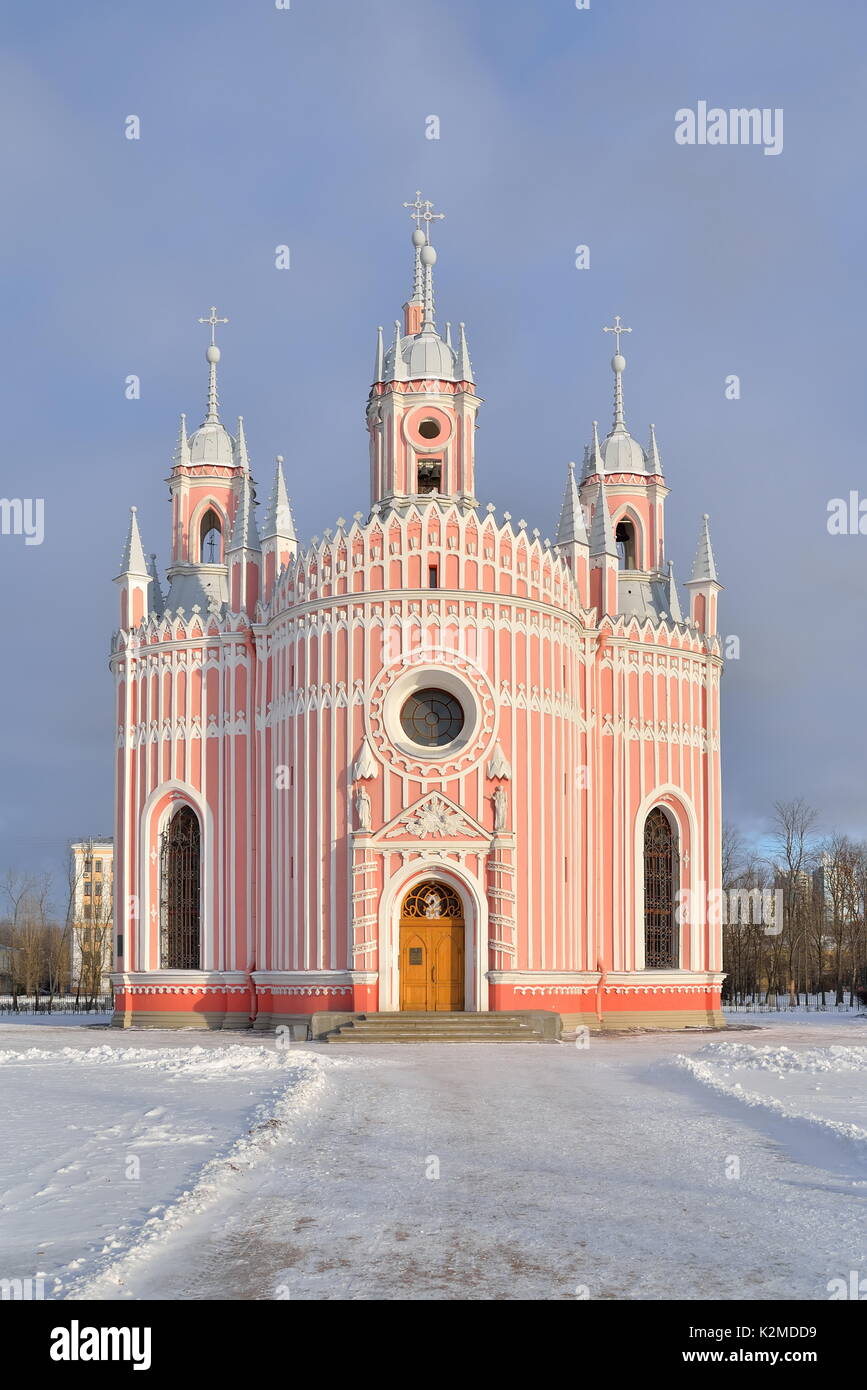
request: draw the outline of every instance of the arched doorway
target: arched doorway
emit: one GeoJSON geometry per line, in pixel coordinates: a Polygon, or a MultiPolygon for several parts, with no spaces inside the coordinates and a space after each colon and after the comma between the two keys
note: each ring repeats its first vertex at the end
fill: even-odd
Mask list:
{"type": "Polygon", "coordinates": [[[401,906],[399,951],[400,973],[400,1010],[425,1012],[462,1011],[464,1007],[464,972],[465,928],[463,906],[459,895],[450,885],[434,880],[426,880],[414,886],[406,895],[401,906]]]}
{"type": "Polygon", "coordinates": [[[676,892],[679,885],[679,858],[674,830],[668,817],[658,805],[647,814],[644,830],[644,895],[645,969],[669,969],[678,967],[679,961],[675,907],[676,892]]]}
{"type": "Polygon", "coordinates": [[[162,835],[160,889],[161,924],[160,963],[162,969],[200,969],[200,915],[201,841],[199,821],[191,807],[184,805],[173,815],[162,835]]]}

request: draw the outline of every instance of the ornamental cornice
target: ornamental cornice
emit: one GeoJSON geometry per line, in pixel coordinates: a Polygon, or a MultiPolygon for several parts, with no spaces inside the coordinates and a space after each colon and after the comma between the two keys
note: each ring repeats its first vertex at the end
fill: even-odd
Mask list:
{"type": "Polygon", "coordinates": [[[249,986],[224,984],[220,985],[142,984],[127,983],[118,987],[122,992],[140,995],[201,996],[244,995],[249,994],[249,986]]]}
{"type": "Polygon", "coordinates": [[[236,466],[219,465],[208,462],[200,464],[185,464],[177,463],[173,465],[172,473],[165,481],[171,486],[177,479],[184,478],[192,479],[198,482],[207,481],[219,481],[227,479],[233,479],[239,476],[236,466]]]}
{"type": "MultiPolygon", "coordinates": [[[[703,985],[695,984],[677,986],[671,985],[636,985],[603,986],[603,994],[608,995],[624,996],[691,995],[703,995],[720,990],[722,986],[710,984],[703,985]]],[[[569,985],[549,985],[514,985],[516,994],[534,996],[579,995],[595,995],[599,986],[595,984],[569,985]]]]}
{"type": "MultiPolygon", "coordinates": [[[[417,606],[419,616],[430,613],[432,605],[453,602],[458,605],[486,603],[509,611],[497,613],[499,622],[518,623],[512,615],[515,610],[521,608],[547,616],[549,620],[566,625],[578,641],[595,635],[597,630],[592,621],[592,615],[583,610],[537,598],[487,592],[480,589],[436,590],[437,598],[431,599],[431,589],[379,589],[361,593],[353,592],[288,602],[258,626],[258,630],[272,636],[280,624],[288,622],[289,631],[301,626],[310,614],[328,610],[344,611],[363,609],[365,615],[357,620],[369,625],[371,620],[369,610],[375,605],[379,607],[390,601],[417,606]]],[[[476,613],[463,618],[469,624],[481,626],[483,622],[476,613]]],[[[350,613],[350,619],[356,622],[356,613],[350,613]]]]}
{"type": "Polygon", "coordinates": [[[339,991],[351,992],[354,977],[353,972],[346,970],[320,970],[298,971],[258,970],[252,972],[252,979],[259,993],[268,990],[275,993],[284,993],[293,992],[330,994],[339,991]]]}
{"type": "Polygon", "coordinates": [[[308,986],[269,984],[257,985],[257,995],[268,996],[280,995],[281,996],[318,997],[351,995],[353,991],[352,985],[314,985],[308,986]]]}

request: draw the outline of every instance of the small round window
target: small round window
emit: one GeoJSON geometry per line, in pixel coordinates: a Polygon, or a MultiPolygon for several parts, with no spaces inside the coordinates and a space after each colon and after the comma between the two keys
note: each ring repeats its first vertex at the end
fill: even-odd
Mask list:
{"type": "Polygon", "coordinates": [[[427,688],[414,692],[402,705],[400,719],[402,728],[407,737],[420,746],[431,748],[442,747],[454,741],[464,728],[464,713],[461,705],[455,697],[442,690],[427,688]]]}
{"type": "Polygon", "coordinates": [[[425,419],[418,425],[418,431],[421,436],[426,439],[436,439],[441,433],[441,425],[436,419],[425,419]]]}

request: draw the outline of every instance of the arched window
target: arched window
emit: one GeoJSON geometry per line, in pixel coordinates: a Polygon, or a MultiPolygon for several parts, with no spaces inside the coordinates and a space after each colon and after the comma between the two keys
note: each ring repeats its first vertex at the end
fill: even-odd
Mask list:
{"type": "Polygon", "coordinates": [[[162,836],[160,897],[161,903],[161,969],[200,969],[200,830],[198,818],[190,806],[182,806],[172,817],[162,836]]]}
{"type": "Polygon", "coordinates": [[[217,564],[222,563],[222,532],[221,521],[214,508],[209,508],[203,515],[200,526],[200,562],[204,564],[217,564]]]}
{"type": "Polygon", "coordinates": [[[675,835],[668,817],[661,808],[655,807],[648,813],[644,830],[644,904],[645,968],[654,969],[677,968],[679,963],[676,917],[676,895],[679,885],[679,859],[675,835]]]}
{"type": "Polygon", "coordinates": [[[636,551],[636,538],[634,524],[630,521],[624,520],[617,523],[615,531],[615,540],[617,548],[620,570],[633,570],[637,568],[636,551]]]}

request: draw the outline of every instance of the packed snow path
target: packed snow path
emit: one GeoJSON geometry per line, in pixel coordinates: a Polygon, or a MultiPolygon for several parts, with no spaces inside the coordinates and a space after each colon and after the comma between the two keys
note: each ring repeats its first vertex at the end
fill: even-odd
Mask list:
{"type": "MultiPolygon", "coordinates": [[[[710,1083],[673,1058],[731,1046],[694,1034],[594,1040],[586,1051],[572,1046],[370,1046],[356,1051],[292,1046],[292,1059],[316,1057],[323,1076],[314,1097],[285,1118],[273,1144],[255,1165],[233,1177],[215,1200],[148,1245],[133,1249],[77,1292],[93,1298],[314,1299],[828,1299],[827,1281],[867,1269],[867,1166],[863,1142],[800,1122],[790,1097],[787,1114],[739,1099],[733,1066],[742,1060],[742,1045],[814,1049],[842,1043],[841,1055],[867,1043],[863,1026],[731,1033],[738,1046],[710,1083]]],[[[855,1058],[851,1103],[864,1120],[864,1055],[855,1058]]]]}

